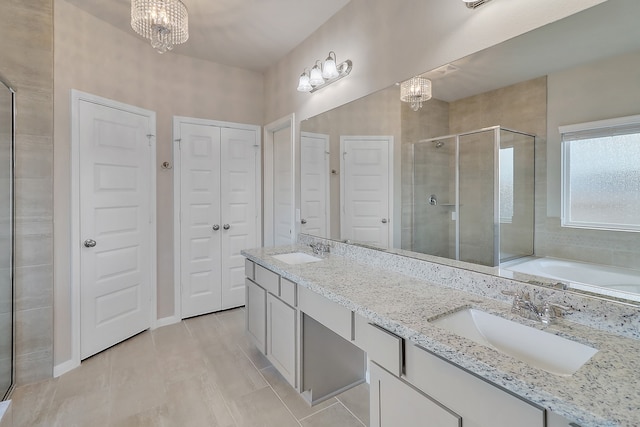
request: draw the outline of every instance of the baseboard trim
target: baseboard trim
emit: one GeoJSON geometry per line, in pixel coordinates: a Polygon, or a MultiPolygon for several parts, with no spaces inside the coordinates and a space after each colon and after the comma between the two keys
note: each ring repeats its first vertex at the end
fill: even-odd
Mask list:
{"type": "Polygon", "coordinates": [[[62,363],[54,366],[53,373],[54,378],[58,377],[80,366],[80,363],[78,363],[73,360],[69,360],[67,361],[62,363]]]}
{"type": "Polygon", "coordinates": [[[155,322],[155,326],[154,329],[161,327],[178,323],[182,320],[179,317],[175,316],[168,316],[170,317],[166,317],[159,319],[155,322]]]}

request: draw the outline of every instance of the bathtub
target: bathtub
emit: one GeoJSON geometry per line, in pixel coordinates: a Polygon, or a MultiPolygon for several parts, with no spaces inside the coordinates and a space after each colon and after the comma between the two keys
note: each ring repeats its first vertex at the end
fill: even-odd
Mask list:
{"type": "Polygon", "coordinates": [[[522,273],[529,275],[540,276],[568,283],[570,288],[583,290],[636,301],[640,301],[640,270],[621,268],[546,257],[541,258],[535,257],[527,257],[505,263],[500,266],[501,274],[506,271],[522,273]]]}

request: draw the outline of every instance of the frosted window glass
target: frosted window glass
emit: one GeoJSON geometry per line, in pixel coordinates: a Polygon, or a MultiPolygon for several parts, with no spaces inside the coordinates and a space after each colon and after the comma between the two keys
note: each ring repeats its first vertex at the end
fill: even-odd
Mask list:
{"type": "Polygon", "coordinates": [[[514,210],[514,148],[512,147],[499,149],[500,157],[500,223],[511,223],[512,221],[514,210]]]}
{"type": "Polygon", "coordinates": [[[565,225],[598,228],[607,228],[640,231],[640,133],[590,138],[565,142],[565,225]]]}

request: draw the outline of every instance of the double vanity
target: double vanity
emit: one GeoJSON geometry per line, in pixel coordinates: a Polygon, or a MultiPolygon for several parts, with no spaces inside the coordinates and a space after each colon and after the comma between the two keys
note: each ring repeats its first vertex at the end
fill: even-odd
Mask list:
{"type": "Polygon", "coordinates": [[[624,426],[640,425],[640,376],[637,308],[616,307],[611,303],[552,289],[544,290],[519,282],[331,241],[330,253],[313,253],[309,245],[326,242],[302,237],[298,245],[242,251],[246,259],[246,302],[247,330],[254,343],[286,379],[312,405],[368,380],[370,384],[370,408],[371,426],[551,427],[624,426]],[[549,303],[539,312],[545,323],[516,314],[511,305],[534,291],[537,298],[549,303]]]}

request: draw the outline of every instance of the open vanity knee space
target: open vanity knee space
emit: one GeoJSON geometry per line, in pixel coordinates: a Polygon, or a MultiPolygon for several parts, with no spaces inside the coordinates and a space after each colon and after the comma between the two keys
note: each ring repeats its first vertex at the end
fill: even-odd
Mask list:
{"type": "MultiPolygon", "coordinates": [[[[311,406],[365,381],[370,385],[370,427],[410,426],[477,427],[571,427],[640,425],[640,413],[623,402],[637,398],[636,384],[640,382],[640,373],[619,369],[628,350],[630,358],[640,350],[638,340],[564,320],[544,328],[546,333],[589,345],[595,349],[573,374],[558,374],[516,355],[479,343],[439,326],[435,320],[464,309],[480,310],[535,329],[543,329],[531,321],[514,317],[507,301],[461,290],[447,283],[437,284],[395,271],[375,257],[374,250],[361,259],[335,241],[331,253],[315,259],[304,245],[245,250],[247,298],[246,302],[247,332],[256,346],[311,406]],[[283,262],[273,256],[307,251],[310,257],[296,256],[301,261],[283,262]]],[[[457,280],[466,280],[461,273],[457,280]]],[[[386,253],[387,261],[394,256],[386,253]]]]}

